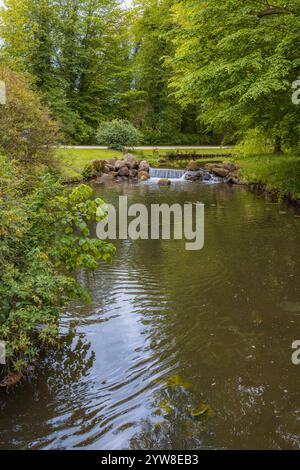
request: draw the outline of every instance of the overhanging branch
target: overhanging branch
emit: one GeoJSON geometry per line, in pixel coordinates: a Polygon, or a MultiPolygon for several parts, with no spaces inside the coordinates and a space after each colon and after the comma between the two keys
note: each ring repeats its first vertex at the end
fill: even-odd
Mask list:
{"type": "Polygon", "coordinates": [[[260,19],[261,19],[267,16],[277,15],[288,14],[294,14],[294,12],[283,7],[270,6],[270,7],[263,11],[256,13],[257,18],[260,19]]]}

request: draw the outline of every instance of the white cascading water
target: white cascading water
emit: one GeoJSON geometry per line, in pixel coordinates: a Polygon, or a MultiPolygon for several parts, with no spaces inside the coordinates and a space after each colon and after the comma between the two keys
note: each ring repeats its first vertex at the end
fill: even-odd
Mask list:
{"type": "Polygon", "coordinates": [[[184,180],[184,176],[186,172],[185,170],[169,169],[157,169],[151,168],[150,171],[150,176],[151,180],[167,179],[172,181],[173,180],[178,180],[176,181],[184,180]]]}

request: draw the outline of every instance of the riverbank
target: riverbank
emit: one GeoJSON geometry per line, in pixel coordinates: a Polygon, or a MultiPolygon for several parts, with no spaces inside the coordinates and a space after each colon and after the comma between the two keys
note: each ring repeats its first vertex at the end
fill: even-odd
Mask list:
{"type": "MultiPolygon", "coordinates": [[[[254,157],[235,158],[231,159],[240,167],[239,174],[240,179],[252,189],[271,193],[279,199],[287,199],[291,202],[300,204],[300,155],[286,153],[280,156],[270,155],[262,155],[254,157]]],[[[82,172],[86,165],[90,164],[93,160],[104,160],[112,158],[122,159],[122,153],[114,150],[102,149],[60,148],[56,154],[61,166],[63,176],[70,182],[82,180],[82,172]]],[[[156,149],[133,151],[131,152],[141,160],[146,159],[152,167],[159,167],[161,159],[165,159],[167,155],[170,151],[166,149],[160,150],[156,149]]],[[[228,153],[228,149],[214,149],[212,158],[212,149],[202,149],[201,154],[207,154],[208,158],[201,159],[201,164],[214,163],[218,163],[223,161],[223,156],[228,153]]],[[[187,162],[173,160],[166,164],[173,168],[182,168],[187,162]]],[[[181,151],[187,153],[193,148],[188,149],[182,147],[181,151]]]]}
{"type": "Polygon", "coordinates": [[[250,158],[236,159],[235,162],[240,166],[239,175],[244,182],[252,189],[256,191],[264,191],[273,194],[278,200],[286,199],[290,202],[300,204],[300,155],[290,154],[284,154],[279,156],[271,155],[264,155],[250,158]]]}
{"type": "MultiPolygon", "coordinates": [[[[85,167],[94,160],[108,160],[111,158],[122,159],[123,153],[115,150],[99,148],[89,148],[65,147],[57,149],[56,154],[61,170],[63,177],[69,182],[82,180],[82,173],[85,167]]],[[[168,148],[152,148],[154,149],[134,150],[129,152],[133,154],[140,160],[147,160],[151,166],[155,167],[159,166],[159,160],[166,157],[172,150],[168,148]]],[[[228,154],[228,148],[221,148],[203,147],[199,151],[203,155],[208,155],[207,159],[201,159],[201,163],[218,162],[222,162],[224,155],[228,154]]],[[[195,148],[191,147],[176,148],[176,152],[184,153],[195,152],[195,148]]],[[[175,168],[182,167],[182,162],[173,161],[169,164],[175,168]]]]}

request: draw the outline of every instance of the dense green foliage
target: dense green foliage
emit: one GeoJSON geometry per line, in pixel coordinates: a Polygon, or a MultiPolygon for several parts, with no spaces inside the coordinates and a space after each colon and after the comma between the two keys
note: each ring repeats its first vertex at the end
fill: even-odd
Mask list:
{"type": "Polygon", "coordinates": [[[53,166],[54,161],[53,146],[59,143],[60,137],[60,133],[57,125],[51,118],[48,109],[43,106],[39,96],[30,89],[31,83],[24,75],[16,73],[8,69],[0,68],[0,80],[5,80],[7,100],[6,105],[1,105],[0,114],[0,149],[7,154],[9,158],[18,160],[24,164],[42,163],[53,166]]]}
{"type": "MultiPolygon", "coordinates": [[[[138,98],[131,108],[133,122],[142,129],[145,136],[145,143],[154,145],[184,143],[189,144],[198,143],[200,138],[199,134],[200,128],[196,122],[196,111],[193,105],[184,110],[170,94],[169,86],[170,72],[163,64],[164,57],[173,55],[173,47],[168,38],[168,34],[172,26],[170,10],[175,0],[165,0],[159,3],[155,0],[145,0],[138,3],[137,9],[140,13],[133,23],[134,52],[133,63],[134,88],[137,93],[138,98]]],[[[205,144],[205,138],[202,134],[202,140],[205,144]]]]}
{"type": "Polygon", "coordinates": [[[30,73],[55,117],[61,124],[67,141],[93,143],[100,122],[116,119],[128,120],[143,133],[145,144],[236,143],[251,129],[257,129],[273,142],[274,150],[279,153],[283,144],[290,147],[299,145],[299,107],[292,103],[292,83],[300,77],[299,45],[300,41],[300,6],[298,0],[286,1],[278,0],[271,7],[266,0],[212,0],[138,0],[127,10],[120,7],[117,0],[5,0],[6,8],[2,11],[0,59],[13,67],[30,73]]]}
{"type": "Polygon", "coordinates": [[[135,146],[139,144],[142,137],[141,133],[129,122],[124,120],[113,120],[113,121],[101,123],[97,133],[96,138],[98,144],[107,146],[112,149],[121,150],[126,147],[130,147],[135,146]]]}
{"type": "Polygon", "coordinates": [[[41,177],[32,190],[28,190],[28,178],[22,179],[19,175],[19,168],[1,156],[0,173],[0,292],[0,337],[7,342],[8,369],[12,370],[23,371],[38,358],[42,349],[55,343],[58,332],[59,309],[72,299],[81,296],[89,298],[72,273],[85,267],[94,270],[98,265],[99,258],[110,262],[115,250],[112,245],[91,236],[92,221],[103,219],[106,213],[104,201],[97,199],[91,199],[92,191],[90,187],[82,185],[70,191],[64,190],[61,184],[48,175],[41,177]]]}
{"type": "Polygon", "coordinates": [[[29,73],[35,78],[36,86],[44,93],[44,98],[61,125],[67,139],[76,142],[86,142],[91,140],[100,120],[117,116],[126,104],[126,98],[119,98],[129,87],[129,72],[124,68],[129,54],[126,28],[123,15],[115,0],[5,0],[5,7],[2,11],[3,21],[0,28],[0,35],[4,40],[1,50],[2,61],[29,73]]]}
{"type": "Polygon", "coordinates": [[[272,8],[266,1],[215,0],[210,2],[203,0],[180,0],[173,8],[174,27],[171,34],[175,55],[167,60],[173,71],[171,83],[178,99],[182,105],[199,103],[199,116],[205,125],[214,130],[220,129],[228,139],[241,136],[249,129],[257,127],[261,129],[273,140],[275,151],[280,152],[282,142],[294,146],[299,143],[300,131],[299,125],[300,109],[292,103],[292,84],[300,75],[299,45],[300,39],[300,5],[298,0],[287,2],[280,0],[276,1],[276,7],[272,8]]]}

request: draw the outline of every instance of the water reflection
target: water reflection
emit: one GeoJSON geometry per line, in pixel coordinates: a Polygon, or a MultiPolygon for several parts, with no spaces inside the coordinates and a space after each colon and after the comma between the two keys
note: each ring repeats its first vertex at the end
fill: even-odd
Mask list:
{"type": "Polygon", "coordinates": [[[0,396],[0,404],[1,424],[0,435],[1,449],[20,449],[51,448],[51,444],[56,442],[58,448],[64,448],[63,441],[65,435],[69,435],[76,426],[84,427],[86,420],[86,412],[87,394],[89,387],[89,373],[94,364],[95,352],[90,349],[91,345],[82,334],[77,334],[75,328],[70,328],[68,332],[60,337],[59,348],[55,351],[51,351],[47,357],[35,371],[31,378],[30,382],[23,384],[8,394],[2,392],[0,396]],[[7,442],[2,441],[4,435],[7,442]],[[60,436],[57,441],[55,434],[60,436]]]}
{"type": "Polygon", "coordinates": [[[92,305],[74,304],[63,315],[61,327],[67,329],[71,320],[76,326],[76,333],[66,339],[66,348],[55,353],[33,381],[11,395],[2,397],[0,448],[78,448],[101,449],[143,448],[156,449],[231,448],[298,448],[300,443],[299,386],[299,369],[291,364],[291,342],[300,338],[299,311],[300,240],[299,235],[300,221],[292,208],[283,208],[262,197],[258,198],[242,189],[219,185],[184,184],[162,189],[154,185],[132,185],[96,186],[95,193],[111,203],[116,202],[120,194],[128,195],[129,202],[162,203],[197,201],[205,203],[205,247],[197,253],[184,250],[185,241],[136,241],[124,240],[117,243],[117,254],[112,266],[101,265],[96,273],[81,272],[80,279],[92,293],[92,305]],[[191,408],[207,403],[215,415],[198,419],[191,418],[191,408]],[[171,377],[181,377],[186,385],[170,386],[171,377]]]}

